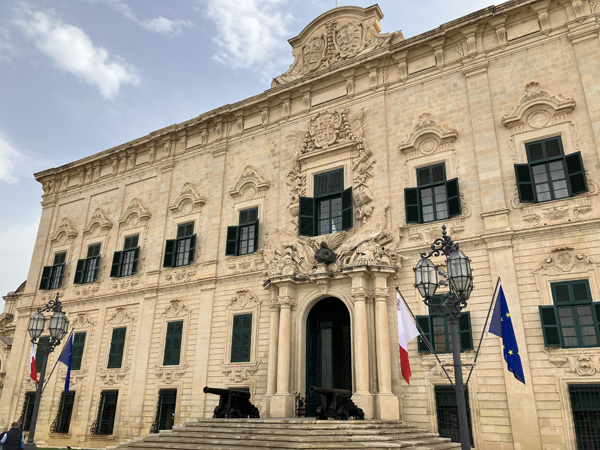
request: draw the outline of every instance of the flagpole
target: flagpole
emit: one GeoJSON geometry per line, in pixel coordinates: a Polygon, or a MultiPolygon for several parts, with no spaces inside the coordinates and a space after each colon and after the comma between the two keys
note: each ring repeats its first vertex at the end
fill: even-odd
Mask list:
{"type": "MultiPolygon", "coordinates": [[[[57,359],[51,372],[47,378],[46,382],[43,387],[42,390],[42,395],[59,361],[57,357],[57,359]]],[[[64,350],[69,340],[73,334],[74,330],[72,330],[70,334],[68,339],[66,340],[62,350],[61,351],[61,355],[64,350]]]]}
{"type": "Polygon", "coordinates": [[[499,276],[497,282],[494,292],[486,320],[483,329],[480,340],[475,357],[465,384],[467,386],[474,368],[479,355],[483,339],[486,333],[488,321],[497,295],[498,288],[500,285],[501,279],[499,276]]]}
{"type": "Polygon", "coordinates": [[[413,319],[421,336],[420,336],[424,341],[430,352],[434,355],[438,362],[441,368],[448,379],[452,387],[454,388],[454,384],[437,354],[417,321],[415,316],[401,293],[398,287],[394,287],[402,299],[404,304],[407,308],[413,319]]]}

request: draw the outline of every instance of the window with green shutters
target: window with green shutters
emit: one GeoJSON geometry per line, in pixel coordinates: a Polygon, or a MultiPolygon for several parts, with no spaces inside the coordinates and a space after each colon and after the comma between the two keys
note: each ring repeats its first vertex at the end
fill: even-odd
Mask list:
{"type": "Polygon", "coordinates": [[[86,332],[80,332],[78,333],[74,333],[73,340],[72,357],[71,370],[80,370],[81,366],[86,337],[86,332]]]}
{"type": "Polygon", "coordinates": [[[97,280],[100,263],[100,252],[101,244],[97,244],[89,245],[86,259],[80,259],[77,263],[74,282],[76,284],[85,284],[94,282],[97,280]]]}
{"type": "MultiPolygon", "coordinates": [[[[430,307],[428,316],[416,316],[417,321],[423,332],[437,353],[452,353],[452,342],[448,323],[447,319],[430,307]]],[[[458,321],[461,351],[474,350],[470,316],[470,312],[463,311],[458,321]]],[[[420,353],[426,353],[430,352],[423,338],[419,336],[418,348],[420,353]]],[[[432,302],[437,302],[441,304],[444,300],[443,295],[437,295],[432,298],[432,302]]]]}
{"type": "Polygon", "coordinates": [[[574,281],[552,283],[551,288],[554,305],[539,306],[539,311],[544,337],[545,347],[577,348],[586,347],[600,347],[600,302],[593,303],[588,280],[576,280],[574,281]]]}
{"type": "Polygon", "coordinates": [[[252,314],[246,314],[244,315],[235,315],[233,319],[232,343],[231,352],[231,362],[250,362],[252,330],[252,314]]]}
{"type": "Polygon", "coordinates": [[[110,346],[109,357],[107,367],[108,369],[117,368],[121,368],[125,342],[126,334],[126,328],[115,328],[112,333],[112,337],[110,346]]]}
{"type": "Polygon", "coordinates": [[[299,234],[305,236],[319,236],[343,231],[353,227],[353,199],[351,187],[344,189],[344,173],[342,168],[328,172],[314,175],[314,197],[299,197],[299,234]]]}
{"type": "Polygon", "coordinates": [[[249,254],[256,252],[258,247],[259,229],[258,208],[256,207],[240,211],[239,216],[239,226],[229,226],[227,230],[226,255],[231,255],[235,256],[249,254]]]}
{"type": "Polygon", "coordinates": [[[44,266],[42,273],[42,277],[39,289],[42,290],[52,290],[60,288],[61,285],[65,267],[66,256],[66,252],[63,252],[55,254],[53,264],[52,266],[44,266]]]}
{"type": "Polygon", "coordinates": [[[445,164],[443,163],[417,169],[417,188],[409,188],[405,189],[405,205],[406,219],[407,223],[424,223],[447,219],[461,214],[460,194],[458,183],[458,178],[446,180],[445,164]]]}
{"type": "Polygon", "coordinates": [[[196,242],[197,237],[194,233],[194,222],[177,225],[178,226],[176,239],[166,240],[165,254],[163,262],[163,267],[176,267],[188,265],[194,262],[196,242]]]}
{"type": "Polygon", "coordinates": [[[41,351],[45,344],[49,343],[50,337],[48,336],[44,336],[39,338],[37,343],[36,346],[36,356],[35,354],[36,362],[36,369],[38,374],[38,378],[39,380],[39,375],[41,371],[42,366],[42,362],[43,356],[41,351]]]}
{"type": "Polygon", "coordinates": [[[163,362],[163,365],[178,365],[180,362],[180,356],[182,339],[183,321],[179,321],[177,322],[169,322],[167,325],[167,329],[163,362]]]}
{"type": "Polygon", "coordinates": [[[515,172],[519,195],[521,203],[534,203],[550,201],[574,196],[588,191],[587,181],[580,151],[565,156],[561,136],[554,137],[525,144],[527,153],[528,164],[515,164],[515,172]]]}
{"type": "Polygon", "coordinates": [[[110,277],[124,277],[134,275],[137,271],[140,249],[138,243],[139,239],[139,235],[133,235],[125,238],[123,251],[114,252],[110,277]]]}

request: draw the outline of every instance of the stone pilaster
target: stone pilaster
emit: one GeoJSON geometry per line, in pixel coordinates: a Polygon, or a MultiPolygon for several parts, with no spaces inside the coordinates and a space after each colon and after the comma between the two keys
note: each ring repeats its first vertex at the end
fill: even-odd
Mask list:
{"type": "Polygon", "coordinates": [[[271,312],[270,321],[269,344],[269,350],[267,374],[267,389],[263,403],[263,415],[266,417],[270,417],[270,404],[271,398],[277,393],[277,370],[279,333],[280,311],[280,305],[277,300],[277,288],[271,286],[270,290],[271,294],[271,303],[269,307],[271,312]]]}

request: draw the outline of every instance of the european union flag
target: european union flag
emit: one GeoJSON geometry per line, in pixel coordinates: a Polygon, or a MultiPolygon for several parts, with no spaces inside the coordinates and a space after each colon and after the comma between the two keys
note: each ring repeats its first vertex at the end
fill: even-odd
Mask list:
{"type": "Polygon", "coordinates": [[[525,384],[524,374],[521,360],[516,339],[512,322],[512,318],[509,311],[504,293],[500,284],[489,332],[502,338],[504,358],[507,364],[508,370],[513,373],[515,378],[525,384]]]}
{"type": "Polygon", "coordinates": [[[67,371],[65,383],[65,394],[69,394],[70,377],[72,357],[73,339],[73,334],[71,333],[65,346],[64,347],[62,352],[57,361],[64,363],[67,367],[67,371]]]}

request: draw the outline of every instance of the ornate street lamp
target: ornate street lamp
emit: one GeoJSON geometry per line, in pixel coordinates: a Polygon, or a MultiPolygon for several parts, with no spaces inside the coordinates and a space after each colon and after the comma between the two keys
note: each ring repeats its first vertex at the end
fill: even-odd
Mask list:
{"type": "Polygon", "coordinates": [[[43,312],[53,312],[49,325],[50,339],[46,342],[38,343],[39,348],[37,354],[41,355],[42,361],[41,370],[38,376],[38,383],[32,416],[28,439],[24,448],[26,450],[32,450],[37,449],[34,439],[37,419],[46,370],[48,356],[57,347],[68,332],[69,322],[65,314],[62,310],[62,306],[57,292],[55,300],[49,301],[43,308],[39,308],[35,314],[30,319],[28,330],[31,338],[31,342],[35,343],[41,335],[44,329],[46,320],[44,316],[43,312]]]}
{"type": "Polygon", "coordinates": [[[431,247],[432,251],[428,253],[421,253],[421,259],[414,268],[415,276],[415,286],[424,299],[424,303],[440,313],[447,319],[451,336],[455,381],[454,386],[456,391],[459,423],[459,433],[462,450],[470,449],[470,437],[466,407],[465,390],[462,377],[462,365],[460,355],[460,345],[458,325],[458,321],[473,289],[473,279],[470,261],[447,233],[445,224],[442,228],[442,237],[435,240],[431,247]],[[436,269],[429,257],[445,255],[448,273],[441,270],[438,272],[446,279],[438,282],[436,269]],[[444,303],[434,302],[432,298],[440,285],[449,287],[449,292],[444,293],[444,303]]]}

